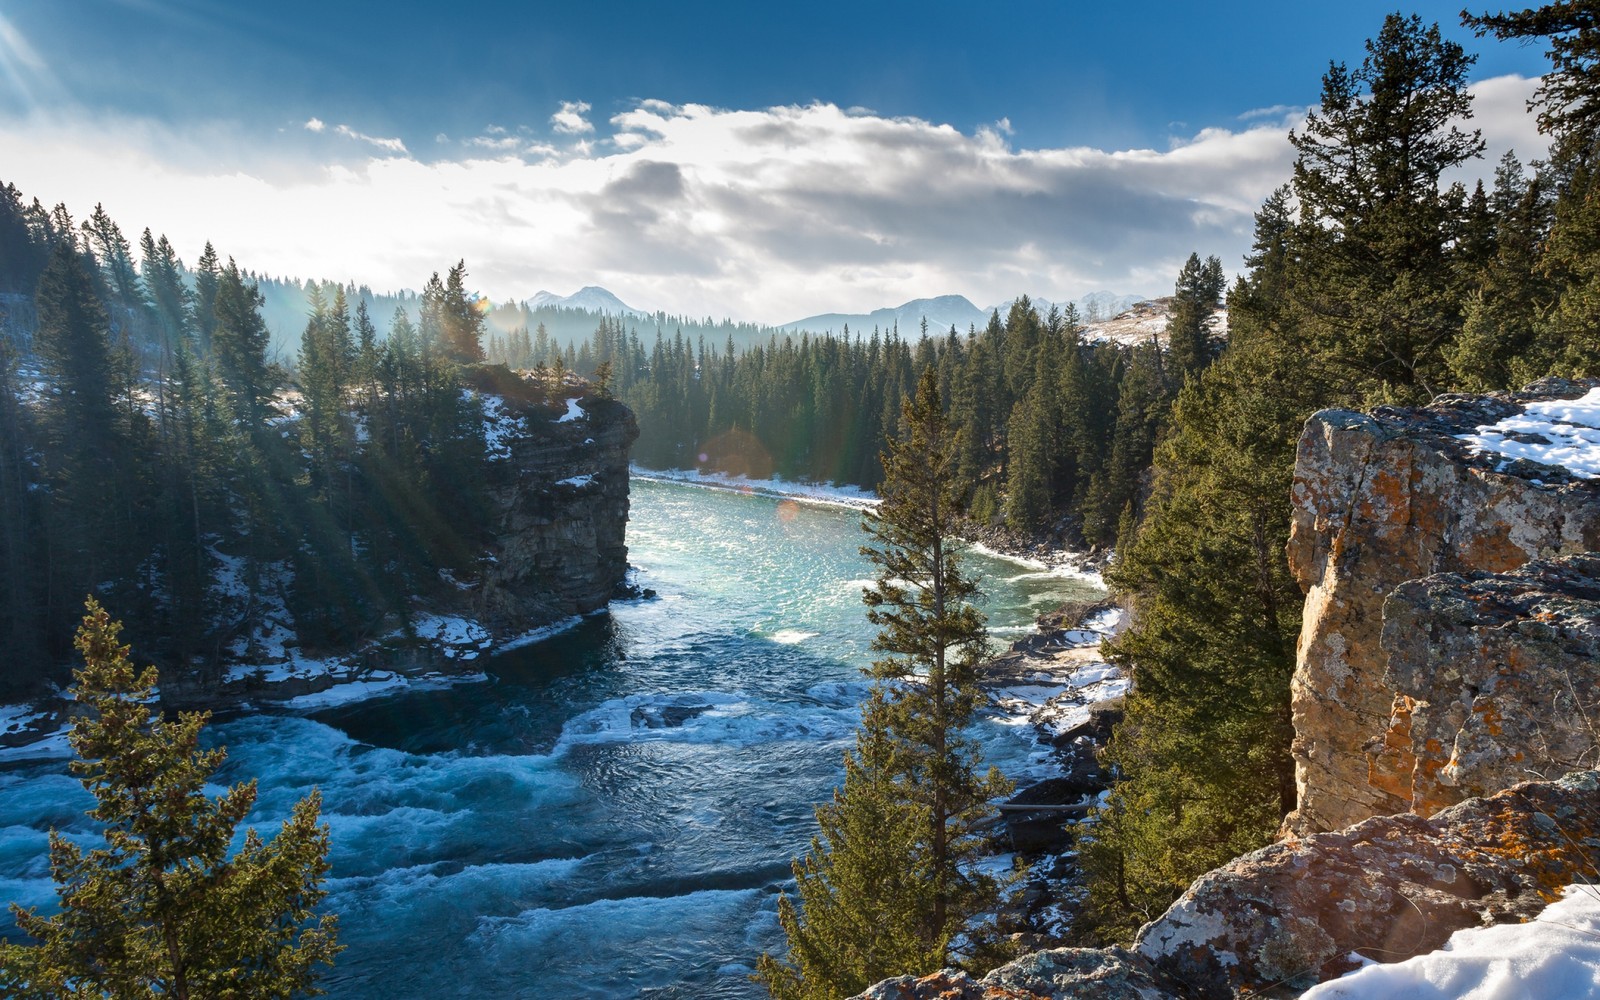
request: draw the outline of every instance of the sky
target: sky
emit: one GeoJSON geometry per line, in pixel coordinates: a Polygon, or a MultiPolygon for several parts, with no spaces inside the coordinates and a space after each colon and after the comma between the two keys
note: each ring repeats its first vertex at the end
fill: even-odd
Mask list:
{"type": "MultiPolygon", "coordinates": [[[[0,0],[0,180],[83,218],[100,202],[132,238],[149,226],[193,262],[206,240],[258,273],[353,280],[380,290],[414,287],[464,257],[474,287],[497,301],[602,284],[639,309],[777,323],[828,311],[865,311],[931,295],[963,294],[985,308],[1024,293],[1060,301],[1096,291],[1165,294],[1188,253],[1216,254],[1233,273],[1249,245],[1252,211],[1291,171],[1288,131],[1304,120],[1331,59],[1356,64],[1392,6],[1369,3],[1093,3],[1082,0],[722,2],[387,2],[187,0],[0,0]]],[[[1539,48],[1477,39],[1458,23],[1459,2],[1411,7],[1480,57],[1471,74],[1488,155],[1462,177],[1489,176],[1505,148],[1530,161],[1545,149],[1524,106],[1546,64],[1539,48]]]]}

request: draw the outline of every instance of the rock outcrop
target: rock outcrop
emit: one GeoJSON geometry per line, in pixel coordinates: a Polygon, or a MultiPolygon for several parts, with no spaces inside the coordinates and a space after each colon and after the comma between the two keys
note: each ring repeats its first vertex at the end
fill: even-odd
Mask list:
{"type": "Polygon", "coordinates": [[[1342,827],[1368,817],[1408,810],[1412,761],[1392,747],[1369,756],[1369,745],[1389,732],[1396,691],[1386,682],[1387,656],[1380,643],[1385,599],[1402,583],[1438,573],[1509,572],[1530,561],[1600,549],[1600,481],[1578,478],[1559,468],[1477,451],[1460,437],[1519,413],[1532,402],[1581,397],[1593,384],[1546,380],[1521,393],[1441,397],[1425,409],[1380,409],[1371,415],[1339,410],[1322,411],[1308,420],[1297,455],[1289,561],[1308,597],[1292,688],[1299,807],[1286,822],[1286,830],[1301,834],[1342,827]]]}
{"type": "Polygon", "coordinates": [[[1396,692],[1389,725],[1381,742],[1370,750],[1373,774],[1412,811],[1425,816],[1470,797],[1488,794],[1534,775],[1553,775],[1597,764],[1600,739],[1600,556],[1589,554],[1531,563],[1509,574],[1440,574],[1400,585],[1384,603],[1381,645],[1387,659],[1385,684],[1396,692]]]}
{"type": "Polygon", "coordinates": [[[1243,856],[1198,880],[1164,915],[1142,929],[1132,949],[1060,949],[1036,953],[1005,965],[979,980],[948,970],[932,977],[891,979],[861,994],[861,1000],[1031,1000],[1117,997],[1141,1000],[1175,997],[1219,1000],[1275,987],[1302,989],[1350,971],[1362,957],[1390,962],[1438,949],[1456,929],[1529,919],[1569,883],[1600,877],[1592,860],[1600,855],[1600,772],[1585,770],[1557,781],[1527,783],[1449,808],[1430,819],[1410,814],[1370,818],[1345,830],[1288,840],[1243,856]]]}
{"type": "Polygon", "coordinates": [[[639,432],[633,412],[616,400],[583,395],[553,411],[537,407],[518,411],[509,399],[506,408],[520,424],[501,441],[505,457],[490,462],[491,529],[494,537],[470,594],[470,614],[495,631],[523,630],[600,608],[618,594],[627,570],[625,531],[629,509],[628,455],[639,432]]]}

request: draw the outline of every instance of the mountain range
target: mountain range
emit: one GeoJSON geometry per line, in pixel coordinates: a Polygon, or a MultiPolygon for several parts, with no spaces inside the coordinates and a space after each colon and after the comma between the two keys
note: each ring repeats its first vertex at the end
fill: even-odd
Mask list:
{"type": "MultiPolygon", "coordinates": [[[[918,332],[924,319],[931,333],[942,333],[953,327],[962,333],[972,326],[983,327],[996,310],[1003,316],[1010,308],[1013,300],[980,309],[962,294],[913,299],[896,307],[885,307],[866,313],[824,313],[781,324],[775,329],[785,332],[842,332],[846,326],[859,331],[898,328],[904,336],[918,332]]],[[[590,285],[564,297],[542,289],[525,302],[528,309],[565,309],[646,318],[654,314],[631,307],[606,288],[590,285]]],[[[1110,318],[1143,300],[1140,296],[1121,295],[1107,291],[1095,291],[1075,300],[1079,313],[1087,321],[1110,318]]],[[[1042,313],[1054,306],[1065,308],[1068,300],[1053,300],[1040,296],[1030,296],[1031,303],[1042,313]]]]}

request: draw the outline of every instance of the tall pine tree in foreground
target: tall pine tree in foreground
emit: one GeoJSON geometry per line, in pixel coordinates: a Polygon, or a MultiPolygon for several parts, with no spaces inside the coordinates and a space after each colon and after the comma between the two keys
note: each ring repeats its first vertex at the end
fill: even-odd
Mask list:
{"type": "Polygon", "coordinates": [[[336,917],[312,914],[324,895],[328,831],[318,824],[319,795],[300,800],[270,844],[249,829],[239,850],[228,857],[235,829],[255,803],[255,782],[236,785],[214,800],[204,790],[225,757],[224,749],[201,750],[198,742],[209,713],[183,713],[175,721],[152,715],[150,706],[157,678],[153,667],[137,672],[117,639],[121,626],[91,599],[75,642],[86,664],[76,675],[76,699],[90,709],[75,725],[70,740],[79,757],[71,766],[97,801],[89,815],[105,827],[105,846],[86,852],[60,834],[51,834],[50,862],[62,910],[50,918],[12,907],[19,928],[39,942],[31,947],[0,942],[0,994],[17,998],[104,997],[164,997],[180,1000],[284,998],[318,994],[316,976],[336,956],[336,917]]]}
{"type": "Polygon", "coordinates": [[[978,746],[964,734],[981,696],[977,669],[987,646],[983,615],[972,605],[978,585],[959,568],[956,531],[966,514],[957,474],[958,436],[942,412],[936,369],[929,367],[901,408],[902,434],[881,458],[885,474],[878,511],[863,526],[876,544],[861,551],[880,569],[875,586],[864,594],[869,620],[881,628],[872,648],[887,655],[870,669],[876,683],[865,707],[855,749],[847,758],[845,786],[817,813],[821,832],[807,857],[794,863],[801,908],[781,899],[780,920],[789,939],[789,965],[763,955],[756,976],[778,1000],[836,1000],[892,975],[930,973],[956,960],[981,968],[998,958],[987,944],[992,927],[972,925],[977,915],[997,908],[1001,886],[970,865],[980,844],[975,825],[990,814],[989,800],[1010,790],[996,770],[981,774],[978,746]],[[953,944],[963,934],[969,943],[958,956],[953,944]]]}

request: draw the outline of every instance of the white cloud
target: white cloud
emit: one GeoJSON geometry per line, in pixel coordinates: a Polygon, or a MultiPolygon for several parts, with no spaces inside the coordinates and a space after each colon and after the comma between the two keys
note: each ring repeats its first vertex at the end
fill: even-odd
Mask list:
{"type": "Polygon", "coordinates": [[[515,150],[523,145],[523,140],[516,136],[504,135],[504,129],[499,129],[500,135],[486,135],[474,137],[466,141],[469,146],[494,150],[507,151],[515,150]]]}
{"type": "Polygon", "coordinates": [[[320,133],[324,131],[326,127],[326,123],[316,117],[312,117],[304,123],[303,128],[314,133],[320,133]]]}
{"type": "Polygon", "coordinates": [[[550,121],[554,131],[564,134],[582,134],[594,132],[594,127],[583,115],[591,110],[589,103],[562,101],[558,111],[550,117],[550,121]]]}
{"type": "MultiPolygon", "coordinates": [[[[417,287],[431,272],[465,256],[476,287],[497,300],[598,282],[640,307],[780,322],[819,312],[865,310],[927,295],[959,293],[988,306],[1025,291],[1063,299],[1101,288],[1147,294],[1169,291],[1177,269],[1191,251],[1217,255],[1233,270],[1249,247],[1253,214],[1269,191],[1288,180],[1293,154],[1285,136],[1295,120],[1263,120],[1237,130],[1208,128],[1167,149],[1013,148],[998,126],[967,134],[948,125],[820,104],[743,111],[645,101],[609,119],[613,134],[557,146],[524,139],[518,157],[487,134],[477,146],[454,146],[462,158],[423,162],[409,156],[369,156],[334,165],[278,165],[257,149],[252,160],[218,161],[195,150],[249,150],[251,142],[172,134],[147,122],[0,120],[0,148],[28,149],[30,155],[8,164],[9,180],[48,204],[63,199],[79,215],[101,201],[127,231],[164,230],[190,260],[208,238],[248,267],[271,273],[351,278],[382,288],[417,287]]],[[[1502,77],[1481,84],[1477,119],[1492,147],[1472,173],[1489,177],[1499,150],[1514,144],[1525,162],[1543,151],[1523,104],[1534,82],[1502,77]]]]}
{"type": "Polygon", "coordinates": [[[400,138],[392,138],[376,137],[357,131],[347,125],[341,124],[334,128],[338,134],[369,144],[386,151],[399,154],[407,154],[408,150],[400,138]]]}

